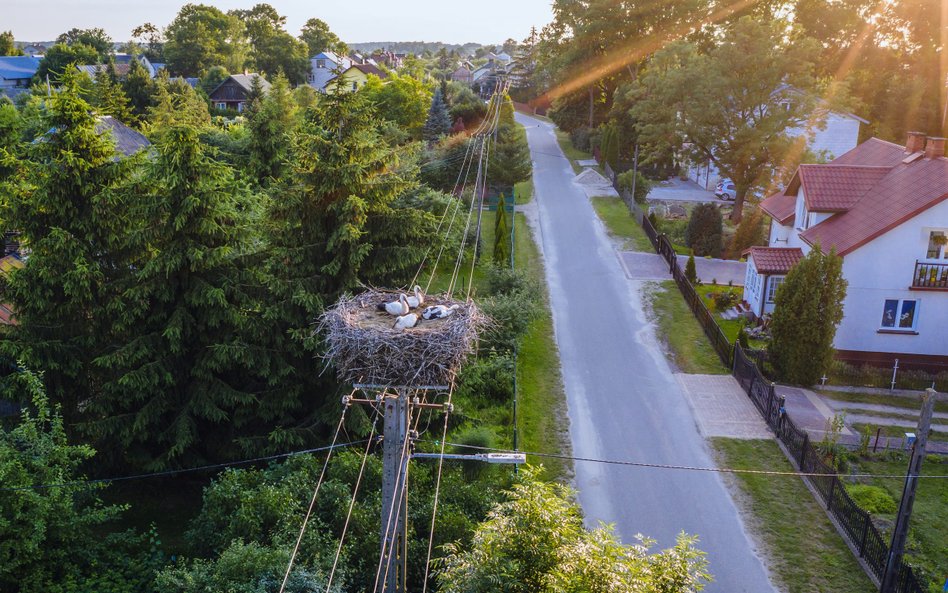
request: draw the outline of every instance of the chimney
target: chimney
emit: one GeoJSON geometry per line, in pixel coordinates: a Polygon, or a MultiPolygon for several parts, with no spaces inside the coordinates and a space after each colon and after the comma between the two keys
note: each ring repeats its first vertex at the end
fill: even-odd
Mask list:
{"type": "Polygon", "coordinates": [[[921,132],[908,132],[908,135],[905,147],[905,153],[912,154],[924,151],[926,134],[921,132]]]}
{"type": "Polygon", "coordinates": [[[939,137],[928,137],[925,148],[925,159],[932,159],[944,156],[945,152],[945,145],[946,139],[939,137]]]}

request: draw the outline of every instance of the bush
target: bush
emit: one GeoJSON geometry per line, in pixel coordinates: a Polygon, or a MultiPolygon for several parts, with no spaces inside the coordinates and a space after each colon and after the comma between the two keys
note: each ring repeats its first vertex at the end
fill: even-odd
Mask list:
{"type": "Polygon", "coordinates": [[[727,250],[727,257],[731,259],[737,259],[741,257],[742,252],[751,247],[757,245],[767,245],[764,221],[764,216],[761,208],[755,208],[747,215],[743,217],[734,234],[727,250]]]}
{"type": "Polygon", "coordinates": [[[586,152],[591,152],[592,148],[591,143],[591,138],[593,131],[589,128],[584,126],[575,129],[570,132],[570,141],[576,149],[586,152]]]}
{"type": "Polygon", "coordinates": [[[656,216],[654,212],[650,212],[648,215],[648,219],[653,228],[657,231],[659,231],[659,220],[656,216]]]}
{"type": "Polygon", "coordinates": [[[689,221],[687,220],[675,220],[663,219],[659,219],[661,228],[661,232],[665,233],[670,241],[676,245],[685,245],[685,234],[689,221]]]}
{"type": "Polygon", "coordinates": [[[515,369],[513,356],[502,354],[493,354],[489,356],[480,358],[475,362],[466,366],[460,376],[458,387],[459,394],[464,394],[473,399],[488,399],[493,402],[502,403],[512,400],[513,396],[513,384],[515,369]]]}
{"type": "Polygon", "coordinates": [[[895,501],[883,488],[866,484],[855,484],[853,485],[846,485],[847,492],[856,504],[864,510],[874,515],[881,514],[890,514],[896,512],[897,506],[895,501]]]}
{"type": "Polygon", "coordinates": [[[691,253],[687,261],[685,269],[685,276],[689,282],[693,285],[695,284],[697,278],[696,273],[696,269],[694,255],[695,254],[691,253]]]}
{"type": "Polygon", "coordinates": [[[620,189],[632,193],[633,178],[635,181],[635,191],[633,197],[635,202],[640,203],[645,203],[648,194],[652,187],[652,183],[640,172],[630,170],[617,175],[617,183],[620,189]]]}
{"type": "MultiPolygon", "coordinates": [[[[464,445],[468,447],[457,447],[457,452],[461,454],[470,454],[482,452],[478,448],[493,448],[496,444],[496,437],[492,430],[484,426],[468,428],[453,436],[453,440],[460,445],[464,445]]],[[[471,460],[462,462],[462,468],[466,479],[470,481],[477,480],[490,466],[482,461],[471,460]]]]}
{"type": "Polygon", "coordinates": [[[706,256],[719,257],[722,249],[723,223],[719,209],[713,204],[699,204],[692,212],[685,233],[685,245],[691,248],[697,256],[706,256]]]}
{"type": "Polygon", "coordinates": [[[725,311],[735,306],[740,299],[739,298],[738,294],[731,290],[724,292],[718,292],[712,293],[712,297],[714,304],[715,311],[721,312],[725,311]]]}

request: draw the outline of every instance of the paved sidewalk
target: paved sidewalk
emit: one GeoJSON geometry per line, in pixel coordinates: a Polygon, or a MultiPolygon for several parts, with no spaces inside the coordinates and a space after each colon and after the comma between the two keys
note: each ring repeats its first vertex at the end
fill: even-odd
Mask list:
{"type": "Polygon", "coordinates": [[[675,374],[694,413],[700,433],[705,437],[725,437],[743,439],[766,439],[773,438],[773,434],[769,429],[753,404],[734,377],[730,375],[711,375],[675,374]]]}
{"type": "MultiPolygon", "coordinates": [[[[672,278],[668,266],[662,256],[651,252],[621,251],[619,255],[628,277],[632,279],[663,280],[672,278]]],[[[746,263],[731,260],[695,258],[697,276],[706,284],[716,281],[718,285],[727,286],[730,281],[739,291],[743,285],[746,272],[746,263]]],[[[678,256],[679,263],[684,269],[688,258],[684,256],[678,256]]]]}

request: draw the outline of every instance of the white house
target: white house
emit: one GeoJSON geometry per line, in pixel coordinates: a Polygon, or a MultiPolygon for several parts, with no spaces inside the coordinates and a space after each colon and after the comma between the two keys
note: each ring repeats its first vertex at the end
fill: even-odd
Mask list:
{"type": "Polygon", "coordinates": [[[352,60],[346,57],[342,57],[332,52],[324,51],[311,58],[311,70],[308,82],[312,87],[321,92],[325,92],[327,83],[338,75],[352,66],[352,60]]]}
{"type": "MultiPolygon", "coordinates": [[[[813,120],[805,125],[787,130],[787,135],[793,138],[804,136],[807,149],[823,159],[832,160],[857,146],[861,124],[868,124],[868,121],[853,114],[822,110],[813,113],[813,120]]],[[[689,178],[708,190],[713,190],[722,177],[720,173],[713,163],[706,162],[689,165],[688,171],[689,178]]]]}
{"type": "Polygon", "coordinates": [[[842,358],[872,362],[890,362],[894,358],[924,362],[948,362],[948,342],[944,339],[948,322],[948,250],[944,244],[948,235],[948,158],[944,158],[945,139],[912,132],[904,146],[872,138],[827,164],[801,165],[785,190],[765,199],[760,206],[772,219],[768,246],[750,249],[744,298],[758,316],[773,311],[773,294],[791,267],[817,244],[823,252],[833,249],[843,257],[842,273],[848,284],[843,317],[833,344],[842,358]]]}

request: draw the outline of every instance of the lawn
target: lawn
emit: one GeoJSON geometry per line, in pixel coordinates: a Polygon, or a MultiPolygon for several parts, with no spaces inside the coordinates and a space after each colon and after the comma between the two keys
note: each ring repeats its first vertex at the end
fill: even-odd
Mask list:
{"type": "Polygon", "coordinates": [[[653,249],[651,244],[641,227],[629,211],[625,203],[620,198],[604,196],[604,197],[592,197],[592,205],[612,236],[623,241],[622,249],[651,252],[653,249]]]}
{"type": "Polygon", "coordinates": [[[560,147],[567,158],[568,158],[575,173],[578,174],[582,171],[582,167],[577,164],[576,160],[584,160],[593,158],[592,154],[580,150],[574,147],[571,141],[569,134],[557,128],[555,132],[560,147]]]}
{"type": "MultiPolygon", "coordinates": [[[[816,390],[823,396],[837,401],[859,403],[884,405],[893,407],[904,408],[915,412],[916,418],[921,406],[919,398],[900,395],[893,395],[877,393],[857,392],[847,392],[831,390],[816,390]]],[[[933,407],[936,412],[948,413],[948,399],[937,399],[933,407]]],[[[943,398],[946,396],[938,396],[943,398]]]]}
{"type": "MultiPolygon", "coordinates": [[[[871,437],[870,445],[875,442],[875,436],[878,429],[881,428],[881,436],[892,437],[901,439],[905,437],[905,432],[916,432],[913,428],[909,427],[891,426],[882,426],[875,424],[853,423],[848,426],[855,432],[861,434],[865,427],[869,426],[871,437]]],[[[948,441],[948,433],[933,431],[930,434],[930,439],[937,441],[948,441]]],[[[891,446],[897,446],[894,440],[891,446]]],[[[880,441],[880,448],[884,442],[880,441]]],[[[872,415],[878,415],[876,412],[872,415]]]]}
{"type": "Polygon", "coordinates": [[[658,326],[658,335],[667,345],[674,363],[681,372],[703,374],[728,374],[729,370],[724,366],[680,292],[674,281],[668,280],[658,283],[649,283],[646,287],[646,297],[658,326]]]}
{"type": "MultiPolygon", "coordinates": [[[[948,530],[948,479],[921,479],[914,504],[905,559],[908,563],[917,568],[916,575],[928,582],[930,591],[941,591],[948,571],[948,540],[944,537],[948,530]]],[[[852,471],[877,475],[903,475],[907,468],[907,456],[898,455],[894,456],[881,456],[875,460],[860,460],[852,464],[852,471]]],[[[872,478],[866,482],[883,488],[896,501],[900,500],[904,482],[903,478],[872,478]]],[[[948,475],[948,458],[941,456],[929,456],[923,465],[922,475],[948,475]]],[[[894,515],[890,514],[880,514],[876,524],[882,529],[888,542],[894,515]]]]}
{"type": "MultiPolygon", "coordinates": [[[[737,499],[751,531],[761,538],[770,571],[779,584],[778,588],[791,593],[868,593],[875,588],[819,504],[799,477],[736,474],[726,479],[737,487],[743,496],[737,499]]],[[[793,471],[793,467],[773,440],[744,440],[713,438],[711,443],[719,464],[726,467],[770,471],[793,471]]]]}
{"type": "Polygon", "coordinates": [[[534,189],[532,178],[530,180],[518,183],[514,185],[515,201],[515,205],[522,205],[527,204],[532,200],[534,189]]]}
{"type": "MultiPolygon", "coordinates": [[[[718,311],[715,311],[713,299],[709,298],[709,295],[717,293],[725,293],[732,289],[737,296],[739,301],[743,291],[743,287],[739,286],[716,285],[710,284],[702,284],[695,287],[695,291],[702,297],[702,301],[712,314],[716,322],[728,340],[732,344],[736,342],[738,333],[743,324],[741,319],[728,320],[721,317],[718,311]]],[[[748,343],[751,348],[756,349],[762,349],[766,347],[767,342],[763,340],[750,339],[748,343]]]]}

